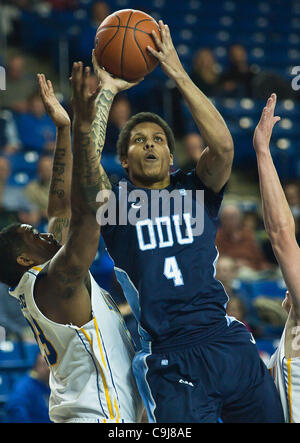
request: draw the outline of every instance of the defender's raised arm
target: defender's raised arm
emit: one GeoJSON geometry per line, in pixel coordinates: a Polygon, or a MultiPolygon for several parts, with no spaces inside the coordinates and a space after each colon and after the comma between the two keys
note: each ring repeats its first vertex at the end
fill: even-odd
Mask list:
{"type": "Polygon", "coordinates": [[[46,79],[44,74],[37,74],[40,90],[41,97],[46,111],[52,120],[56,127],[56,143],[49,194],[48,206],[47,210],[48,218],[48,232],[53,234],[60,244],[64,244],[67,236],[71,214],[71,188],[72,166],[72,156],[70,127],[71,123],[67,112],[59,102],[55,96],[51,81],[46,79]]]}
{"type": "Polygon", "coordinates": [[[300,317],[300,251],[295,236],[295,223],[283,190],[271,156],[269,145],[274,125],[280,120],[280,117],[274,116],[274,112],[276,103],[276,95],[272,94],[268,100],[255,131],[253,141],[257,159],[264,224],[272,245],[273,250],[283,274],[287,286],[293,301],[293,305],[299,319],[300,317]]]}

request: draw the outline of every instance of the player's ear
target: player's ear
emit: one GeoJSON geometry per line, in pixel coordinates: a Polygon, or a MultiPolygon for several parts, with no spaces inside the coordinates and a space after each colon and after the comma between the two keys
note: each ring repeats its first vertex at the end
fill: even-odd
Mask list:
{"type": "Polygon", "coordinates": [[[16,260],[19,265],[26,267],[34,265],[34,261],[29,257],[27,253],[23,253],[17,257],[17,260],[16,260]]]}
{"type": "Polygon", "coordinates": [[[123,156],[122,158],[121,156],[121,164],[124,169],[128,169],[128,161],[127,157],[123,156]]]}
{"type": "Polygon", "coordinates": [[[174,162],[174,158],[173,154],[170,154],[170,166],[173,166],[174,162]]]}

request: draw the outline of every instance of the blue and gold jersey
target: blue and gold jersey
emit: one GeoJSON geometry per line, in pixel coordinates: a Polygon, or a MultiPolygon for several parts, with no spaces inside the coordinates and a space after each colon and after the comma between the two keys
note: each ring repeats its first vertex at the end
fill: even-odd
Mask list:
{"type": "Polygon", "coordinates": [[[203,185],[197,176],[195,170],[188,173],[179,170],[170,175],[170,185],[163,190],[158,191],[136,188],[128,179],[124,179],[113,187],[112,204],[105,213],[107,225],[102,226],[101,230],[109,253],[114,262],[116,275],[119,282],[140,326],[141,336],[158,347],[185,343],[196,340],[205,339],[217,334],[227,326],[227,319],[225,309],[228,298],[222,284],[215,279],[215,267],[218,256],[218,252],[215,245],[215,238],[218,225],[218,214],[223,196],[223,190],[216,194],[203,185]],[[112,213],[115,204],[116,214],[112,213]]]}

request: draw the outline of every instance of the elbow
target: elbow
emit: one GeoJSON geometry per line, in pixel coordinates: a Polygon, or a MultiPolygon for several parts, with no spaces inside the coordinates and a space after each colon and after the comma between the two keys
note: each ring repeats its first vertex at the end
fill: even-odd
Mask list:
{"type": "Polygon", "coordinates": [[[277,230],[267,230],[268,235],[273,249],[275,254],[279,254],[283,253],[285,254],[289,251],[291,247],[296,241],[294,223],[290,224],[292,225],[288,225],[277,230]]]}
{"type": "Polygon", "coordinates": [[[228,140],[222,140],[222,144],[221,142],[217,147],[217,151],[216,153],[219,157],[229,161],[230,159],[231,161],[233,160],[234,152],[234,144],[232,139],[230,135],[227,139],[228,140]]]}
{"type": "Polygon", "coordinates": [[[223,141],[221,148],[223,153],[227,155],[232,155],[233,157],[234,151],[234,145],[233,140],[230,134],[229,135],[224,143],[223,141]]]}

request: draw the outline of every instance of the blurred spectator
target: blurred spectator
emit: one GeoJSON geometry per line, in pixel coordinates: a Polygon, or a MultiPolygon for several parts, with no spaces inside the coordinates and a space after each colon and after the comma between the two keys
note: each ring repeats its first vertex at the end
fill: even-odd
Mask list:
{"type": "Polygon", "coordinates": [[[48,412],[50,391],[49,384],[49,369],[40,352],[37,356],[36,361],[30,373],[24,376],[19,380],[16,383],[13,390],[10,395],[5,407],[8,422],[13,423],[51,423],[48,412]]]}
{"type": "Polygon", "coordinates": [[[195,167],[205,147],[204,141],[203,140],[199,133],[189,133],[184,136],[181,149],[177,156],[181,167],[186,173],[195,167]]]}
{"type": "Polygon", "coordinates": [[[6,74],[6,91],[1,93],[1,106],[4,108],[8,108],[14,111],[19,112],[27,112],[27,100],[28,94],[34,90],[35,84],[35,80],[33,75],[26,73],[25,64],[25,60],[23,56],[19,55],[15,55],[8,60],[6,74]]]}
{"type": "Polygon", "coordinates": [[[45,111],[45,109],[41,99],[39,93],[35,92],[28,97],[27,104],[28,112],[20,114],[16,117],[16,120],[20,138],[24,148],[34,150],[41,152],[48,141],[54,141],[56,137],[56,131],[55,126],[45,111]]]}
{"type": "Polygon", "coordinates": [[[39,215],[32,204],[26,199],[22,188],[18,186],[14,186],[7,183],[11,172],[11,167],[8,159],[0,156],[0,229],[12,223],[19,222],[28,223],[36,226],[39,221],[39,215]]]}
{"type": "Polygon", "coordinates": [[[283,100],[288,99],[299,100],[299,95],[291,86],[290,82],[283,78],[278,74],[271,71],[264,71],[258,73],[253,79],[251,87],[253,93],[252,98],[262,100],[267,100],[274,91],[276,90],[277,100],[283,100]]]}
{"type": "Polygon", "coordinates": [[[47,0],[47,1],[51,6],[54,10],[63,10],[74,9],[78,3],[78,0],[47,0]]]}
{"type": "Polygon", "coordinates": [[[18,340],[25,341],[34,341],[34,336],[19,306],[19,302],[13,297],[9,295],[8,290],[8,286],[0,282],[0,325],[4,327],[6,332],[6,336],[7,340],[18,341],[18,340]]]}
{"type": "Polygon", "coordinates": [[[38,163],[37,172],[38,177],[27,185],[25,190],[25,194],[29,201],[39,210],[42,217],[47,219],[47,212],[48,200],[50,184],[52,173],[53,157],[49,155],[45,155],[40,158],[38,163]]]}
{"type": "Polygon", "coordinates": [[[94,48],[94,44],[96,32],[99,26],[102,22],[110,13],[110,8],[108,4],[104,1],[97,1],[92,5],[91,9],[90,18],[90,22],[84,26],[84,28],[80,34],[77,41],[76,50],[77,58],[81,60],[86,64],[91,65],[91,59],[92,49],[94,48]]]}
{"type": "Polygon", "coordinates": [[[236,296],[231,296],[229,299],[228,304],[227,302],[226,312],[229,317],[233,317],[237,319],[239,321],[245,324],[246,328],[250,331],[251,329],[246,320],[246,307],[243,301],[240,297],[236,296]]]}
{"type": "Polygon", "coordinates": [[[123,95],[118,95],[112,105],[107,126],[106,139],[104,151],[104,154],[109,152],[110,153],[116,155],[116,145],[119,134],[121,130],[130,117],[131,115],[131,106],[129,101],[127,97],[123,95]]]}
{"type": "Polygon", "coordinates": [[[233,44],[229,49],[228,58],[229,56],[229,69],[222,74],[220,79],[221,87],[221,94],[230,97],[252,97],[253,93],[252,88],[252,82],[255,76],[255,73],[253,69],[248,63],[248,58],[246,50],[243,45],[237,44],[233,44]]]}
{"type": "MultiPolygon", "coordinates": [[[[283,183],[283,189],[287,200],[294,218],[295,224],[295,232],[296,240],[300,246],[300,186],[298,180],[288,180],[283,183]]],[[[272,246],[268,236],[264,230],[261,234],[261,244],[264,254],[268,261],[276,265],[278,265],[276,258],[274,254],[272,246]]]]}
{"type": "Polygon", "coordinates": [[[270,265],[266,261],[261,249],[255,237],[255,233],[248,229],[244,229],[242,221],[242,216],[241,212],[237,206],[232,204],[228,204],[221,209],[220,218],[221,226],[217,233],[216,240],[216,244],[219,251],[220,255],[226,255],[235,259],[239,267],[245,267],[257,271],[269,269],[270,265]]]}
{"type": "Polygon", "coordinates": [[[20,141],[18,135],[17,128],[11,112],[7,110],[2,110],[0,113],[0,148],[1,152],[5,154],[10,155],[16,152],[20,147],[20,141]]]}
{"type": "Polygon", "coordinates": [[[283,183],[283,188],[284,192],[292,213],[295,219],[299,219],[300,217],[300,185],[298,181],[296,180],[290,180],[283,183]]]}
{"type": "Polygon", "coordinates": [[[212,51],[208,48],[203,48],[196,52],[193,62],[193,65],[191,74],[191,78],[193,81],[204,94],[210,97],[216,95],[218,90],[219,84],[219,76],[217,64],[212,51]]]}
{"type": "Polygon", "coordinates": [[[237,277],[238,267],[236,262],[233,258],[223,255],[225,256],[220,256],[217,262],[216,267],[216,279],[220,281],[223,285],[228,296],[231,297],[234,293],[234,281],[237,277]]]}

